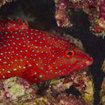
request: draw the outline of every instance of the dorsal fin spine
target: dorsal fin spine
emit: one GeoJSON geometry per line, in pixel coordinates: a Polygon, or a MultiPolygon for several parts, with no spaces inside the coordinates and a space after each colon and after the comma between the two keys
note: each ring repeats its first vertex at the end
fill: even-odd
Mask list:
{"type": "Polygon", "coordinates": [[[27,26],[29,26],[27,21],[23,22],[18,16],[17,21],[16,23],[13,19],[9,18],[8,19],[8,20],[1,19],[0,22],[0,28],[1,32],[8,31],[9,31],[13,30],[11,31],[22,30],[30,28],[27,26]]]}

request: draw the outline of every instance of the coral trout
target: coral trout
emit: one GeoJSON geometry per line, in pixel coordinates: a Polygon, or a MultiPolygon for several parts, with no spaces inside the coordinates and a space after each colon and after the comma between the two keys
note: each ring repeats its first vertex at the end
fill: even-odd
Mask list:
{"type": "Polygon", "coordinates": [[[5,20],[1,20],[0,25],[0,79],[8,79],[8,78],[16,76],[21,77],[27,80],[31,83],[33,83],[45,81],[58,77],[64,76],[76,71],[84,68],[92,64],[93,60],[90,56],[83,51],[81,50],[73,44],[55,35],[42,31],[35,29],[30,29],[27,22],[23,23],[19,18],[17,18],[17,22],[11,19],[5,20]]]}

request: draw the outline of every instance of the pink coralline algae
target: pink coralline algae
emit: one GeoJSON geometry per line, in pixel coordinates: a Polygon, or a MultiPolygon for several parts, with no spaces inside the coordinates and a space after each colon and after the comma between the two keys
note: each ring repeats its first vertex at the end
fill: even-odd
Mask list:
{"type": "Polygon", "coordinates": [[[59,103],[59,105],[91,105],[87,103],[80,97],[78,97],[78,98],[72,95],[70,95],[62,94],[58,96],[57,99],[59,103]]]}
{"type": "Polygon", "coordinates": [[[86,101],[91,104],[93,103],[93,95],[94,93],[93,86],[94,88],[91,75],[89,75],[88,77],[87,72],[82,71],[84,72],[73,73],[72,75],[68,76],[65,77],[57,80],[56,78],[56,80],[52,80],[52,84],[51,82],[50,87],[47,91],[47,92],[52,94],[56,93],[57,94],[61,94],[64,90],[68,89],[72,86],[74,86],[78,91],[79,89],[79,91],[82,95],[85,100],[86,101]]]}
{"type": "Polygon", "coordinates": [[[1,80],[0,83],[1,86],[0,91],[0,103],[4,102],[2,101],[5,100],[10,101],[11,100],[15,100],[24,95],[32,93],[35,93],[35,91],[31,88],[29,83],[25,80],[21,78],[15,77],[8,79],[4,81],[5,80],[1,80]]]}
{"type": "Polygon", "coordinates": [[[105,0],[102,1],[102,0],[99,2],[98,3],[96,6],[97,6],[96,9],[97,12],[95,14],[91,15],[89,13],[90,17],[93,17],[91,18],[90,18],[91,24],[92,22],[92,27],[90,28],[94,34],[95,33],[97,36],[102,35],[103,35],[104,38],[105,34],[105,0]]]}
{"type": "Polygon", "coordinates": [[[89,19],[91,23],[91,25],[90,30],[97,36],[105,36],[105,0],[55,0],[55,4],[56,8],[55,16],[57,23],[58,26],[61,27],[68,27],[72,26],[71,22],[68,15],[68,9],[71,8],[77,9],[81,9],[86,13],[88,14],[89,19]]]}
{"type": "Polygon", "coordinates": [[[72,25],[69,20],[68,14],[66,10],[67,8],[67,2],[63,2],[66,0],[60,0],[56,2],[56,8],[55,17],[57,21],[57,25],[61,27],[67,27],[72,26],[72,25]]]}
{"type": "Polygon", "coordinates": [[[40,87],[37,85],[39,84],[35,84],[31,85],[25,80],[21,78],[17,77],[13,77],[6,80],[1,80],[0,83],[0,104],[7,105],[10,103],[12,104],[10,105],[21,105],[19,104],[26,105],[37,105],[35,104],[42,105],[92,105],[91,99],[92,101],[93,99],[93,91],[90,91],[93,89],[92,85],[89,85],[89,83],[92,83],[91,76],[87,76],[86,70],[82,72],[74,73],[73,74],[69,76],[56,79],[51,80],[51,81],[48,88],[46,90],[45,88],[43,84],[44,83],[40,83],[39,85],[43,85],[40,87]],[[76,96],[72,94],[69,94],[65,93],[65,90],[72,86],[73,84],[82,95],[76,96]],[[38,91],[44,89],[46,91],[38,91]],[[41,94],[44,93],[43,95],[41,94]]]}

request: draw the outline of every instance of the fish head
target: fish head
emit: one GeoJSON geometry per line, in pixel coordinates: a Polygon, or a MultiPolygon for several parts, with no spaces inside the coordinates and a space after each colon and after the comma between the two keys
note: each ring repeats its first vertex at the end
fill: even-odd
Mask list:
{"type": "Polygon", "coordinates": [[[69,59],[69,61],[72,66],[77,69],[82,69],[86,67],[91,65],[93,62],[92,56],[91,58],[86,52],[85,52],[79,48],[75,45],[71,43],[70,44],[68,49],[67,47],[67,50],[65,52],[66,59],[69,59]],[[75,66],[73,66],[73,65],[74,65],[75,66]]]}
{"type": "Polygon", "coordinates": [[[58,56],[56,56],[54,63],[55,61],[55,66],[53,63],[53,69],[57,71],[54,72],[56,72],[59,73],[57,72],[62,73],[59,75],[71,74],[69,73],[74,72],[78,70],[86,68],[86,67],[91,65],[93,63],[93,59],[86,53],[82,50],[72,43],[67,42],[65,45],[64,49],[60,50],[58,48],[58,56]]]}

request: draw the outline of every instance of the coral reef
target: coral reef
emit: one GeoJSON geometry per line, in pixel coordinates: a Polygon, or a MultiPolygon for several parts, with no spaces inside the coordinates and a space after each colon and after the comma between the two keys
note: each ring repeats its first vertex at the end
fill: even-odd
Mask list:
{"type": "Polygon", "coordinates": [[[103,35],[104,38],[105,34],[105,0],[99,0],[101,1],[97,1],[97,3],[95,7],[95,9],[92,13],[92,10],[91,13],[89,13],[91,24],[92,22],[92,27],[90,28],[93,32],[95,34],[98,36],[103,35]],[[94,14],[94,12],[95,12],[95,13],[94,14]]]}
{"type": "Polygon", "coordinates": [[[105,74],[105,60],[104,60],[101,68],[105,74]]]}
{"type": "Polygon", "coordinates": [[[0,83],[1,88],[0,89],[0,94],[1,92],[0,97],[0,103],[4,103],[8,102],[12,100],[16,100],[20,97],[28,94],[29,95],[31,93],[35,93],[35,91],[31,88],[29,83],[25,80],[21,78],[15,77],[5,80],[1,80],[0,83]]]}
{"type": "Polygon", "coordinates": [[[71,8],[77,9],[81,9],[86,13],[88,14],[89,19],[91,23],[91,25],[90,30],[97,36],[103,36],[104,38],[105,34],[105,0],[54,0],[55,2],[56,10],[55,14],[55,18],[57,22],[57,25],[60,27],[68,27],[72,26],[71,23],[72,23],[69,18],[68,13],[68,9],[71,8]]]}
{"type": "Polygon", "coordinates": [[[5,5],[6,2],[10,2],[15,1],[17,0],[0,0],[0,8],[4,5],[5,5]]]}
{"type": "Polygon", "coordinates": [[[93,96],[94,92],[93,88],[94,88],[91,75],[89,76],[87,76],[87,72],[83,72],[81,73],[77,73],[79,74],[75,73],[73,74],[71,78],[73,79],[74,83],[73,83],[76,88],[80,91],[82,95],[85,100],[91,103],[93,103],[93,96]]]}
{"type": "Polygon", "coordinates": [[[101,88],[100,94],[101,98],[100,105],[105,105],[105,78],[104,78],[102,83],[101,88]]]}
{"type": "Polygon", "coordinates": [[[67,10],[66,12],[67,7],[66,4],[67,6],[66,2],[61,3],[63,2],[61,0],[57,1],[55,0],[56,4],[56,8],[55,17],[57,21],[57,25],[61,27],[67,27],[72,26],[72,25],[69,20],[69,18],[67,14],[67,10]]]}
{"type": "Polygon", "coordinates": [[[51,96],[46,95],[46,97],[40,97],[33,99],[35,100],[31,100],[29,101],[24,103],[24,102],[20,104],[27,105],[91,105],[87,103],[82,99],[84,98],[80,97],[76,97],[72,95],[67,95],[69,94],[62,93],[62,94],[55,98],[51,96]]]}
{"type": "MultiPolygon", "coordinates": [[[[89,81],[89,77],[85,75],[84,77],[83,77],[84,73],[82,72],[77,75],[82,75],[83,78],[85,78],[85,81],[83,82],[79,82],[81,81],[81,77],[77,77],[76,73],[69,76],[63,78],[59,78],[57,79],[51,80],[49,87],[43,95],[38,94],[38,86],[37,84],[33,84],[32,87],[28,82],[21,78],[17,77],[13,77],[9,79],[5,80],[1,80],[0,83],[1,88],[0,91],[0,104],[4,104],[6,105],[10,103],[12,104],[10,105],[25,105],[30,104],[35,105],[33,104],[44,105],[48,105],[46,104],[53,105],[92,105],[91,101],[86,99],[86,93],[90,99],[94,99],[92,97],[93,93],[92,91],[88,91],[88,90],[90,87],[89,82],[92,82],[91,79],[89,81]],[[76,96],[72,94],[68,94],[64,92],[66,91],[64,90],[69,89],[70,85],[71,86],[73,85],[78,89],[79,89],[82,95],[85,95],[82,99],[82,96],[76,96]],[[77,78],[74,79],[75,75],[77,78]],[[84,87],[85,85],[85,89],[84,87]]],[[[92,84],[91,87],[92,89],[92,84]]]]}
{"type": "Polygon", "coordinates": [[[80,97],[76,98],[75,96],[71,95],[67,96],[69,95],[62,94],[58,96],[57,99],[59,103],[59,105],[91,105],[87,103],[80,97]]]}
{"type": "MultiPolygon", "coordinates": [[[[52,91],[47,90],[49,93],[54,91],[56,94],[59,94],[63,91],[70,88],[72,86],[73,86],[81,93],[83,98],[84,98],[84,100],[91,104],[93,103],[93,96],[94,92],[93,88],[94,88],[91,75],[86,75],[89,74],[85,71],[81,71],[83,72],[73,73],[72,75],[68,76],[65,77],[57,80],[56,78],[56,80],[52,80],[50,87],[50,89],[54,90],[52,91]]],[[[53,94],[52,92],[51,94],[53,94]]]]}

